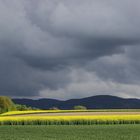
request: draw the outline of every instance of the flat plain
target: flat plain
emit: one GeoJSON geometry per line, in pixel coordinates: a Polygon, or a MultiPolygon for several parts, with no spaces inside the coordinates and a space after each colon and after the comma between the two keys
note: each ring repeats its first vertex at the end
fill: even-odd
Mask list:
{"type": "Polygon", "coordinates": [[[68,112],[64,113],[36,113],[32,114],[34,113],[30,114],[21,114],[17,115],[19,114],[16,115],[12,115],[15,116],[30,116],[28,115],[33,116],[89,116],[104,115],[140,115],[140,112],[68,112]]]}
{"type": "Polygon", "coordinates": [[[138,110],[125,110],[124,113],[121,109],[121,111],[117,110],[110,111],[110,110],[105,111],[99,110],[95,112],[95,110],[42,110],[34,111],[30,110],[32,111],[14,111],[1,114],[0,119],[0,125],[83,125],[108,124],[140,124],[140,111],[138,110]]]}
{"type": "Polygon", "coordinates": [[[84,111],[66,111],[60,110],[58,111],[35,111],[9,112],[1,115],[0,120],[1,118],[1,121],[5,119],[9,119],[8,124],[7,122],[5,126],[1,122],[0,130],[0,140],[140,140],[140,111],[138,110],[102,110],[94,111],[90,110],[84,111]],[[83,118],[88,121],[88,116],[91,120],[94,118],[98,120],[101,119],[105,120],[105,124],[101,123],[99,124],[101,125],[86,125],[92,123],[89,121],[91,123],[83,123],[85,122],[78,120],[83,118]],[[42,120],[43,118],[47,119],[49,118],[51,124],[43,125],[46,124],[44,120],[42,120]],[[77,125],[65,125],[65,120],[67,121],[68,118],[68,122],[75,122],[73,123],[77,125]],[[57,123],[60,125],[54,125],[54,120],[57,119],[61,122],[63,123],[57,123]],[[74,117],[80,124],[78,126],[76,120],[72,121],[74,117]],[[124,120],[128,120],[127,123],[133,123],[131,124],[125,124],[124,120]],[[122,122],[121,124],[119,123],[111,123],[115,121],[116,119],[116,122],[122,122]],[[37,122],[38,119],[40,119],[42,123],[40,125],[40,121],[37,122]],[[28,124],[27,121],[31,125],[26,125],[28,124]],[[19,122],[23,119],[24,121],[19,122]]]}
{"type": "Polygon", "coordinates": [[[66,125],[60,126],[62,125],[56,126],[58,125],[52,126],[30,126],[26,125],[28,126],[0,126],[0,140],[140,140],[140,125],[88,125],[70,126],[66,125]]]}
{"type": "Polygon", "coordinates": [[[31,111],[33,110],[29,111],[15,111],[7,112],[3,114],[0,115],[1,116],[87,116],[92,115],[90,116],[99,115],[140,115],[140,109],[108,109],[104,110],[41,110],[31,111]]]}

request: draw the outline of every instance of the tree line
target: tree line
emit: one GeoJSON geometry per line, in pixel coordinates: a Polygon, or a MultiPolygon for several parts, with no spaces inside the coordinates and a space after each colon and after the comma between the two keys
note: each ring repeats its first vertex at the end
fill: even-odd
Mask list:
{"type": "MultiPolygon", "coordinates": [[[[0,113],[2,113],[12,111],[19,111],[34,110],[40,110],[38,108],[32,107],[28,107],[25,105],[15,104],[10,97],[4,96],[0,96],[0,113]]],[[[79,106],[74,106],[73,109],[76,110],[84,110],[88,109],[84,106],[78,105],[79,106]]],[[[57,107],[51,107],[50,110],[61,110],[57,107]]]]}

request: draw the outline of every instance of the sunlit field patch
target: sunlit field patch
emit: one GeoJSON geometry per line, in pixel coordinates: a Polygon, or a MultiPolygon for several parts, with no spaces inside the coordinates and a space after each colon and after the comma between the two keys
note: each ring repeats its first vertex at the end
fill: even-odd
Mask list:
{"type": "Polygon", "coordinates": [[[72,113],[81,112],[95,112],[95,110],[34,110],[36,111],[32,110],[28,110],[30,111],[12,111],[1,114],[1,116],[6,116],[19,115],[30,114],[34,114],[49,113],[70,113],[74,112],[72,113]]]}
{"type": "Polygon", "coordinates": [[[35,110],[21,111],[12,111],[1,114],[0,116],[7,116],[18,115],[29,114],[33,114],[48,113],[70,113],[74,112],[72,113],[83,112],[140,112],[140,109],[104,109],[100,110],[96,109],[92,110],[93,109],[89,110],[35,110]]]}

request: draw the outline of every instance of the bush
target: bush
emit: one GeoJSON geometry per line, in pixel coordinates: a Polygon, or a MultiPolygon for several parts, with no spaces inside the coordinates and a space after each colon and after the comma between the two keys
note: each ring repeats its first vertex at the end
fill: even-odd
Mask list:
{"type": "Polygon", "coordinates": [[[22,111],[35,110],[40,110],[38,108],[32,107],[27,107],[26,105],[16,104],[16,108],[18,111],[22,111]]]}
{"type": "Polygon", "coordinates": [[[19,111],[24,111],[28,110],[27,106],[25,105],[16,104],[16,109],[19,111]]]}
{"type": "Polygon", "coordinates": [[[57,107],[52,107],[50,108],[48,109],[50,110],[61,110],[57,107]]]}
{"type": "Polygon", "coordinates": [[[84,106],[78,105],[79,106],[74,106],[74,110],[86,110],[88,109],[84,106]]]}
{"type": "Polygon", "coordinates": [[[0,113],[9,112],[7,111],[12,111],[16,110],[16,109],[15,105],[11,99],[11,98],[4,96],[0,96],[0,113]]]}

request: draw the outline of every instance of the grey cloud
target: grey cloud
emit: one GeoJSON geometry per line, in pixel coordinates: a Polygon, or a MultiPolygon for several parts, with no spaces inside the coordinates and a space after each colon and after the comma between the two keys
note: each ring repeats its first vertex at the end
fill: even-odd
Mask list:
{"type": "MultiPolygon", "coordinates": [[[[98,77],[104,81],[107,80],[111,80],[115,83],[130,84],[139,84],[140,79],[135,75],[139,73],[139,63],[138,65],[139,56],[140,32],[139,25],[140,21],[139,14],[139,6],[140,2],[137,0],[132,1],[128,0],[122,0],[121,3],[114,0],[105,1],[93,0],[50,0],[13,0],[12,2],[9,0],[0,0],[0,78],[0,93],[5,95],[18,96],[40,96],[41,91],[48,89],[51,92],[61,89],[62,93],[63,92],[68,90],[64,90],[70,86],[68,85],[78,86],[78,83],[74,83],[74,78],[71,74],[73,70],[78,71],[79,68],[91,75],[94,73],[98,74],[92,78],[99,76],[98,77]],[[125,66],[126,63],[129,66],[125,66]]],[[[80,96],[80,88],[79,90],[75,87],[77,93],[68,96],[80,96]]],[[[91,81],[96,85],[96,81],[91,81]]],[[[87,74],[83,79],[86,79],[87,74]]],[[[104,88],[102,85],[102,92],[104,88]]]]}
{"type": "Polygon", "coordinates": [[[139,54],[140,50],[139,45],[135,46],[126,46],[124,47],[125,53],[123,54],[114,54],[116,55],[102,57],[95,61],[93,61],[87,65],[87,69],[91,70],[89,71],[95,70],[97,75],[101,78],[105,80],[111,80],[120,83],[130,84],[135,85],[139,85],[140,83],[140,79],[139,75],[140,73],[139,54]]]}
{"type": "Polygon", "coordinates": [[[124,0],[120,3],[114,0],[105,1],[91,0],[83,1],[85,0],[68,1],[60,0],[59,2],[57,1],[50,2],[46,0],[45,2],[41,0],[39,6],[36,6],[37,10],[30,12],[32,16],[32,22],[36,22],[37,25],[44,30],[46,29],[48,31],[55,34],[56,35],[60,36],[61,34],[65,36],[69,36],[74,37],[72,36],[82,37],[87,38],[85,37],[100,38],[108,38],[112,37],[116,38],[133,40],[139,40],[139,29],[138,29],[140,21],[139,18],[139,1],[135,0],[135,3],[130,0],[124,0]],[[48,13],[47,15],[45,14],[48,13]],[[48,23],[47,25],[45,24],[48,23]]]}

